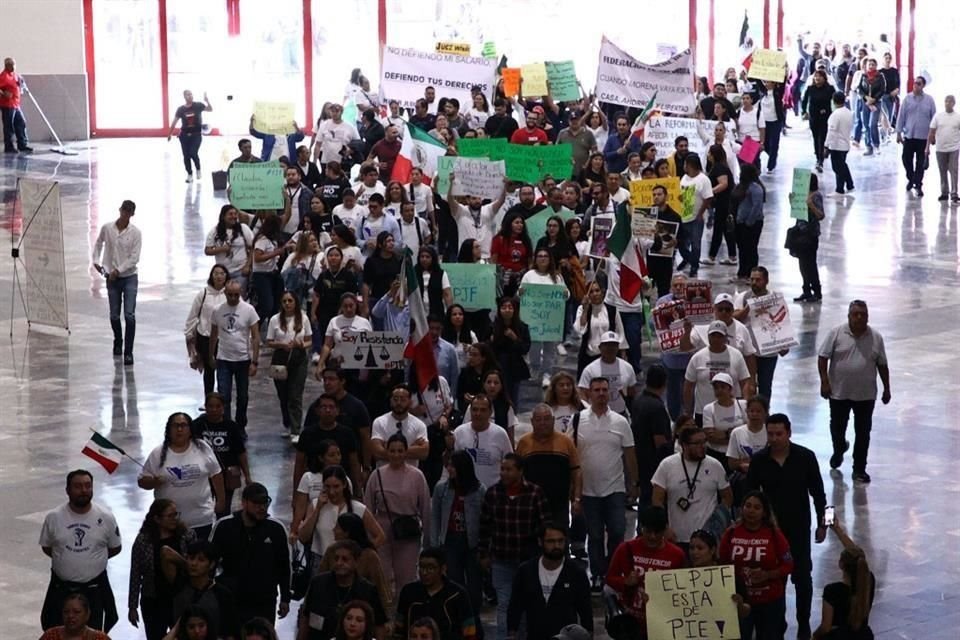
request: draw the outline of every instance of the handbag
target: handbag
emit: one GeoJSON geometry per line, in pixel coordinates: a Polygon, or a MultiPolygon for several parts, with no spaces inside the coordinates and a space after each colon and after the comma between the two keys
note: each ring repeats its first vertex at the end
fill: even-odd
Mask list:
{"type": "Polygon", "coordinates": [[[293,557],[291,564],[291,598],[294,600],[302,600],[306,594],[311,578],[309,565],[306,560],[306,551],[300,544],[294,544],[293,557]]]}
{"type": "Polygon", "coordinates": [[[402,515],[395,517],[391,513],[384,490],[382,480],[382,474],[378,468],[377,476],[385,509],[391,524],[391,529],[394,539],[398,541],[420,539],[422,532],[422,524],[419,517],[415,515],[402,515]]]}
{"type": "Polygon", "coordinates": [[[223,476],[225,489],[230,490],[236,490],[240,488],[241,484],[241,467],[234,465],[225,467],[223,476]]]}
{"type": "Polygon", "coordinates": [[[278,350],[274,351],[268,373],[269,377],[274,380],[281,381],[286,381],[288,377],[288,366],[293,350],[289,350],[287,357],[283,359],[283,350],[278,350]]]}

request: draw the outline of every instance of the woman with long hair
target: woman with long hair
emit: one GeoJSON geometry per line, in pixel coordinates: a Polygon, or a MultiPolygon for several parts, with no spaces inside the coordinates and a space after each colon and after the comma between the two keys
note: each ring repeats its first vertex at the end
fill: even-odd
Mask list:
{"type": "Polygon", "coordinates": [[[408,200],[414,204],[416,215],[425,220],[429,221],[431,230],[436,230],[436,222],[433,193],[430,187],[423,183],[423,171],[418,167],[414,167],[410,173],[410,183],[406,186],[408,200]]]}
{"type": "Polygon", "coordinates": [[[357,243],[357,239],[354,230],[347,226],[340,224],[333,227],[331,234],[332,247],[337,247],[342,253],[343,259],[342,263],[344,267],[353,271],[359,276],[362,272],[364,263],[364,257],[360,248],[357,243]]]}
{"type": "Polygon", "coordinates": [[[751,272],[759,263],[758,247],[764,220],[763,206],[765,198],[765,190],[759,178],[759,170],[753,165],[748,164],[743,167],[740,183],[734,191],[733,198],[737,208],[735,233],[740,256],[737,278],[748,281],[751,272]]]}
{"type": "Polygon", "coordinates": [[[482,604],[482,580],[478,557],[480,511],[486,489],[477,478],[473,458],[465,449],[450,454],[446,464],[447,480],[436,485],[432,500],[430,536],[432,544],[443,547],[447,561],[447,577],[466,588],[474,611],[479,611],[482,604]]]}
{"type": "Polygon", "coordinates": [[[528,326],[520,318],[520,307],[518,298],[504,296],[499,299],[491,343],[495,357],[508,377],[505,381],[509,397],[514,404],[519,406],[519,389],[521,381],[530,379],[530,371],[525,358],[531,347],[531,339],[528,326]]]}
{"type": "Polygon", "coordinates": [[[476,333],[468,326],[466,312],[463,306],[455,303],[449,306],[446,311],[444,327],[440,337],[454,345],[458,359],[458,364],[461,370],[467,365],[467,348],[479,341],[476,333]]]}
{"type": "MultiPolygon", "coordinates": [[[[376,238],[375,245],[375,251],[369,255],[365,263],[362,281],[362,294],[368,310],[372,310],[374,306],[380,299],[389,292],[393,283],[400,278],[402,266],[402,259],[393,234],[389,231],[380,231],[376,238]]],[[[383,330],[382,323],[374,319],[374,329],[383,330]]]]}
{"type": "MultiPolygon", "coordinates": [[[[344,512],[338,517],[334,529],[334,537],[336,541],[348,540],[357,544],[361,550],[357,563],[357,572],[358,576],[368,581],[377,588],[385,611],[389,611],[393,604],[393,595],[386,580],[376,547],[370,539],[362,518],[355,513],[344,512]]],[[[332,571],[334,563],[334,548],[328,547],[320,563],[320,572],[332,571]]]]}
{"type": "Polygon", "coordinates": [[[494,369],[499,369],[499,364],[491,346],[488,342],[477,342],[465,348],[466,358],[466,364],[461,370],[457,383],[458,395],[458,406],[461,412],[467,411],[474,395],[483,391],[483,381],[487,372],[494,369]]]}
{"type": "MultiPolygon", "coordinates": [[[[586,280],[579,251],[567,235],[565,221],[559,216],[551,216],[547,221],[545,236],[538,241],[534,252],[538,252],[543,248],[549,250],[566,287],[569,293],[566,303],[564,321],[564,343],[571,335],[573,322],[577,306],[586,292],[586,280]]],[[[562,341],[557,346],[558,355],[566,355],[566,350],[562,341]]]]}
{"type": "Polygon", "coordinates": [[[428,315],[444,316],[446,307],[453,304],[453,297],[452,288],[447,274],[441,267],[436,249],[431,245],[424,245],[419,248],[417,256],[417,262],[414,270],[428,315]]]}
{"type": "Polygon", "coordinates": [[[585,270],[589,264],[586,257],[589,252],[589,240],[583,230],[583,223],[577,218],[571,218],[565,222],[565,232],[569,241],[574,247],[577,252],[578,256],[581,256],[581,265],[585,270]]]}
{"type": "Polygon", "coordinates": [[[253,260],[251,278],[251,284],[256,294],[256,311],[261,320],[261,331],[265,330],[267,321],[277,310],[277,295],[281,289],[282,283],[279,277],[277,267],[278,258],[284,254],[286,247],[280,242],[281,224],[280,219],[274,214],[270,213],[263,220],[253,239],[253,260]]]}
{"type": "Polygon", "coordinates": [[[804,91],[801,104],[803,120],[809,120],[812,135],[816,164],[816,172],[822,173],[824,160],[826,156],[825,144],[827,133],[827,123],[832,111],[832,102],[835,89],[829,84],[826,73],[823,69],[816,69],[812,75],[812,83],[804,91]]]}
{"type": "Polygon", "coordinates": [[[210,351],[210,340],[211,322],[214,311],[226,301],[225,287],[230,278],[229,272],[224,266],[217,264],[212,267],[203,291],[197,293],[192,304],[185,323],[184,332],[190,367],[202,374],[205,396],[214,390],[215,376],[214,354],[210,351]]]}
{"type": "Polygon", "coordinates": [[[182,523],[176,504],[171,499],[155,499],[148,510],[132,548],[128,595],[128,619],[135,628],[139,624],[138,603],[143,616],[144,632],[148,640],[161,640],[175,623],[172,614],[174,587],[164,578],[160,561],[160,549],[166,545],[184,555],[188,543],[195,539],[194,533],[182,523]]]}
{"type": "Polygon", "coordinates": [[[385,203],[383,208],[385,213],[399,220],[401,216],[402,205],[409,201],[408,194],[403,185],[398,181],[391,181],[387,184],[384,197],[385,203]]]}
{"type": "MultiPolygon", "coordinates": [[[[306,462],[307,468],[294,490],[293,503],[293,513],[291,521],[291,541],[298,539],[299,525],[303,522],[308,506],[316,500],[324,490],[322,473],[327,467],[342,466],[342,455],[340,447],[334,439],[324,439],[317,444],[316,455],[307,458],[306,462]]],[[[352,481],[348,478],[347,485],[353,491],[352,481]]]]}
{"type": "Polygon", "coordinates": [[[227,204],[222,207],[218,219],[218,223],[208,234],[206,238],[204,253],[209,256],[214,256],[217,264],[225,267],[233,280],[240,282],[242,292],[246,293],[248,280],[251,269],[252,259],[253,235],[248,226],[240,222],[238,210],[232,205],[227,204]]]}
{"type": "MultiPolygon", "coordinates": [[[[718,541],[715,535],[708,531],[701,529],[691,533],[688,551],[691,568],[706,568],[720,565],[718,550],[718,541]]],[[[747,594],[745,582],[738,576],[734,579],[736,592],[731,597],[737,607],[738,617],[742,620],[750,614],[751,608],[744,599],[747,594]]]]}
{"type": "Polygon", "coordinates": [[[747,586],[747,601],[751,609],[750,613],[741,623],[741,636],[752,638],[755,629],[758,639],[782,640],[787,626],[785,616],[786,603],[785,594],[785,583],[792,571],[794,564],[787,539],[777,526],[768,497],[763,492],[754,490],[747,493],[742,502],[738,521],[723,533],[718,555],[723,563],[734,565],[736,574],[747,586]]]}
{"type": "Polygon", "coordinates": [[[331,318],[336,315],[340,300],[344,293],[352,293],[359,296],[360,290],[359,279],[355,271],[347,267],[344,252],[338,247],[334,245],[327,249],[323,262],[324,266],[311,294],[310,318],[312,327],[312,334],[313,352],[319,354],[323,345],[323,340],[327,326],[331,318]]]}
{"type": "Polygon", "coordinates": [[[235,491],[241,487],[241,476],[248,485],[252,480],[246,446],[247,435],[244,429],[226,416],[226,402],[224,396],[218,393],[212,392],[205,397],[204,411],[192,424],[192,431],[194,436],[201,438],[209,444],[220,463],[224,475],[225,503],[228,507],[232,504],[232,499],[235,491]]]}
{"type": "Polygon", "coordinates": [[[205,607],[195,604],[185,609],[176,624],[176,631],[168,636],[174,640],[218,640],[213,632],[213,623],[211,614],[205,607]]]}
{"type": "Polygon", "coordinates": [[[333,317],[329,322],[325,333],[324,342],[317,364],[317,371],[322,372],[334,348],[342,342],[344,331],[351,331],[355,332],[364,331],[374,331],[370,321],[358,314],[358,300],[355,294],[349,292],[342,294],[340,299],[339,314],[333,317]]]}
{"type": "Polygon", "coordinates": [[[362,600],[352,600],[343,606],[333,640],[374,640],[374,630],[375,622],[373,609],[368,603],[362,600]]]}
{"type": "Polygon", "coordinates": [[[281,310],[269,320],[266,338],[268,346],[274,350],[271,359],[271,371],[276,367],[286,367],[283,374],[273,376],[273,381],[280,405],[283,424],[293,443],[298,441],[302,423],[302,400],[309,362],[308,353],[312,345],[312,330],[310,321],[306,313],[302,310],[299,297],[292,292],[287,291],[282,294],[280,301],[281,310]]]}
{"type": "MultiPolygon", "coordinates": [[[[523,275],[519,289],[519,293],[521,297],[525,294],[525,288],[534,285],[549,285],[562,287],[566,298],[570,298],[570,292],[558,270],[552,252],[547,248],[540,248],[535,252],[533,268],[523,275]]],[[[537,340],[531,344],[530,359],[530,364],[534,371],[539,372],[541,379],[541,385],[544,389],[549,385],[551,373],[556,361],[558,344],[562,347],[562,342],[537,340]]]]}
{"type": "Polygon", "coordinates": [[[601,336],[608,331],[615,332],[620,338],[621,349],[626,349],[627,344],[622,319],[618,310],[612,305],[604,304],[605,291],[598,281],[594,280],[589,284],[586,295],[576,312],[574,323],[574,330],[581,336],[577,362],[577,376],[581,374],[586,366],[600,357],[599,347],[601,336]]]}
{"type": "Polygon", "coordinates": [[[656,178],[667,178],[671,177],[670,161],[666,158],[661,158],[654,161],[653,168],[656,178]]]}
{"type": "Polygon", "coordinates": [[[498,277],[498,289],[504,297],[515,297],[520,281],[524,273],[530,268],[533,255],[533,248],[524,219],[520,213],[514,213],[504,217],[500,230],[491,243],[490,262],[497,265],[498,277]]]}
{"type": "Polygon", "coordinates": [[[301,308],[309,308],[309,301],[314,285],[319,278],[322,270],[322,265],[320,261],[320,248],[318,239],[313,233],[301,235],[294,249],[284,262],[281,273],[284,290],[292,293],[298,298],[301,308]]]}
{"type": "Polygon", "coordinates": [[[188,414],[177,412],[170,415],[166,423],[163,444],[155,448],[148,456],[138,479],[138,485],[141,489],[154,491],[154,498],[175,499],[180,510],[181,518],[185,525],[194,530],[198,539],[208,539],[215,518],[227,514],[230,507],[225,500],[224,481],[220,464],[210,446],[192,433],[192,420],[188,414]],[[180,473],[183,468],[191,468],[195,472],[184,475],[180,473]],[[179,478],[175,484],[170,478],[179,478]]]}
{"type": "Polygon", "coordinates": [[[790,248],[790,254],[798,259],[799,267],[803,282],[801,295],[794,298],[794,302],[819,302],[823,299],[817,259],[819,244],[819,238],[821,233],[820,224],[825,217],[823,195],[819,188],[818,176],[811,173],[809,183],[809,191],[806,202],[808,215],[806,220],[797,220],[795,227],[799,230],[796,234],[798,238],[797,242],[790,248]]]}
{"type": "Polygon", "coordinates": [[[604,149],[609,132],[607,119],[604,113],[600,109],[589,111],[584,117],[583,124],[594,136],[597,149],[604,149]]]}
{"type": "Polygon", "coordinates": [[[304,519],[297,529],[300,542],[305,545],[310,544],[313,558],[313,575],[320,573],[320,564],[327,548],[335,541],[334,530],[339,516],[343,513],[354,513],[361,518],[370,539],[377,546],[384,543],[384,531],[363,502],[354,499],[346,473],[342,466],[329,466],[322,471],[323,489],[317,499],[309,505],[304,519]]]}
{"type": "MultiPolygon", "coordinates": [[[[713,215],[714,225],[708,255],[699,262],[703,265],[715,265],[722,241],[726,240],[728,257],[719,263],[726,265],[737,265],[737,249],[735,231],[736,220],[731,209],[731,197],[734,187],[733,176],[728,164],[728,158],[722,146],[716,144],[709,147],[707,154],[707,170],[713,189],[713,215]]],[[[736,157],[731,160],[737,162],[736,157]]]]}
{"type": "Polygon", "coordinates": [[[578,394],[575,378],[568,371],[559,371],[553,375],[544,395],[544,402],[551,407],[555,421],[555,429],[561,433],[568,434],[572,433],[572,417],[586,407],[578,394]]]}
{"type": "Polygon", "coordinates": [[[605,186],[606,173],[604,157],[602,153],[595,152],[590,155],[586,164],[581,170],[577,178],[578,183],[588,194],[590,188],[595,185],[605,186]]]}
{"type": "MultiPolygon", "coordinates": [[[[419,466],[432,493],[443,472],[443,457],[446,447],[447,438],[459,424],[459,420],[453,420],[454,398],[447,380],[443,375],[436,375],[423,390],[416,389],[412,394],[412,399],[409,411],[427,425],[429,450],[426,458],[420,461],[419,466]]],[[[417,380],[417,365],[412,364],[410,374],[410,380],[417,380]]]]}
{"type": "MultiPolygon", "coordinates": [[[[488,397],[491,407],[491,421],[506,430],[512,444],[515,440],[514,436],[516,427],[519,423],[514,409],[515,404],[511,399],[505,385],[505,376],[500,370],[492,369],[484,373],[483,380],[482,393],[488,397]]],[[[472,419],[472,412],[470,407],[468,406],[464,415],[464,423],[470,423],[472,419]]]]}
{"type": "Polygon", "coordinates": [[[875,593],[876,581],[869,567],[864,550],[855,544],[837,519],[831,528],[844,546],[839,559],[839,567],[842,573],[842,580],[825,585],[823,594],[821,624],[813,633],[813,640],[873,640],[874,634],[869,625],[869,617],[875,593]]]}

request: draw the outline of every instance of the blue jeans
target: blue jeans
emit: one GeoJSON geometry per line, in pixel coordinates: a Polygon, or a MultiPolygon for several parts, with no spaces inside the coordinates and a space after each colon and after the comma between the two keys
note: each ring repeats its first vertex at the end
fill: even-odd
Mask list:
{"type": "Polygon", "coordinates": [[[230,411],[233,383],[235,378],[237,389],[235,421],[239,427],[245,428],[247,424],[247,415],[250,360],[238,361],[216,360],[216,373],[218,392],[224,396],[225,404],[225,418],[229,420],[231,415],[230,411]]]}
{"type": "Polygon", "coordinates": [[[867,105],[866,101],[862,101],[861,117],[865,130],[865,142],[868,149],[878,148],[880,143],[878,126],[880,113],[879,105],[875,105],[877,108],[873,110],[869,109],[871,105],[867,105]]]}
{"type": "Polygon", "coordinates": [[[768,357],[763,357],[757,356],[757,366],[758,392],[769,401],[771,397],[772,389],[772,383],[779,356],[778,354],[768,357]]]}
{"type": "Polygon", "coordinates": [[[685,378],[685,369],[666,368],[667,376],[667,408],[671,418],[674,420],[682,413],[683,389],[685,378]]]}
{"type": "Polygon", "coordinates": [[[538,342],[540,341],[532,341],[529,353],[529,361],[531,373],[535,378],[544,374],[552,375],[558,354],[556,349],[558,342],[550,341],[538,342]]]}
{"type": "Polygon", "coordinates": [[[862,116],[863,101],[858,94],[854,93],[851,102],[851,110],[853,114],[853,123],[854,127],[853,132],[853,139],[858,143],[860,142],[864,129],[864,124],[862,116]]]}
{"type": "Polygon", "coordinates": [[[134,274],[126,277],[119,277],[112,281],[107,279],[107,288],[110,320],[116,345],[124,340],[124,354],[132,354],[136,323],[135,315],[138,286],[138,275],[134,274]],[[125,342],[121,322],[121,304],[123,311],[123,316],[126,327],[125,342]]]}
{"type": "Polygon", "coordinates": [[[8,150],[14,149],[14,137],[16,141],[17,148],[22,149],[28,147],[28,139],[26,131],[26,123],[21,108],[3,107],[0,111],[2,115],[2,120],[4,140],[4,147],[8,150]]]}
{"type": "Polygon", "coordinates": [[[520,563],[503,561],[493,559],[491,565],[491,572],[493,585],[497,598],[496,621],[496,640],[507,640],[507,615],[514,579],[520,563]]]}
{"type": "Polygon", "coordinates": [[[619,314],[622,321],[623,327],[629,350],[628,355],[628,360],[636,372],[640,372],[641,368],[641,364],[644,316],[642,311],[634,312],[625,312],[621,311],[619,314]]]}
{"type": "Polygon", "coordinates": [[[616,549],[624,540],[626,525],[625,509],[626,505],[626,493],[621,491],[602,497],[582,496],[583,513],[587,523],[588,537],[588,553],[591,576],[605,579],[609,561],[616,549]],[[604,545],[604,536],[606,532],[606,551],[604,545]]]}
{"type": "Polygon", "coordinates": [[[278,280],[274,272],[253,272],[251,275],[251,283],[257,297],[257,302],[256,309],[261,321],[261,332],[265,335],[266,329],[270,319],[278,311],[278,289],[282,288],[278,284],[278,280]]]}
{"type": "Polygon", "coordinates": [[[702,238],[704,227],[704,221],[702,217],[699,217],[693,221],[686,223],[682,223],[680,226],[682,238],[679,247],[682,258],[690,265],[690,278],[696,278],[699,269],[702,238]]]}
{"type": "Polygon", "coordinates": [[[767,169],[772,170],[776,168],[778,158],[782,128],[782,124],[778,119],[777,121],[767,122],[765,124],[764,151],[768,154],[767,165],[767,169]]]}

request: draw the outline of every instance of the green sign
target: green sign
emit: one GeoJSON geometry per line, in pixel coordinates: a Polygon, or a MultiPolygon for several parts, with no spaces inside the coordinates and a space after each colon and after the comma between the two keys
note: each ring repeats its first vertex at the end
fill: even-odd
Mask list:
{"type": "Polygon", "coordinates": [[[790,207],[790,217],[796,219],[806,221],[808,220],[808,213],[807,200],[810,190],[810,182],[811,170],[800,168],[794,168],[793,173],[791,191],[789,195],[790,207]]]}
{"type": "Polygon", "coordinates": [[[564,317],[567,294],[565,285],[524,284],[521,288],[521,319],[528,325],[532,342],[557,342],[563,340],[564,326],[564,317]]]}
{"type": "Polygon", "coordinates": [[[580,94],[573,60],[568,61],[554,62],[547,61],[545,64],[551,97],[556,101],[576,101],[580,99],[580,94]]]}
{"type": "Polygon", "coordinates": [[[504,138],[461,138],[457,144],[457,150],[460,157],[471,158],[487,158],[491,160],[503,160],[509,142],[504,138]]]}
{"type": "Polygon", "coordinates": [[[681,198],[683,205],[683,209],[681,215],[681,221],[684,223],[692,222],[696,216],[695,203],[696,199],[694,187],[690,186],[681,188],[681,198]]]}
{"type": "Polygon", "coordinates": [[[272,209],[282,209],[284,205],[283,191],[284,179],[283,170],[278,162],[236,164],[229,169],[230,190],[229,195],[230,203],[239,209],[248,211],[272,209]]]}
{"type": "Polygon", "coordinates": [[[489,59],[495,59],[497,56],[495,43],[493,41],[484,42],[482,49],[482,57],[489,59]]]}
{"type": "Polygon", "coordinates": [[[517,144],[508,144],[505,148],[504,160],[506,160],[507,176],[510,180],[534,184],[540,182],[545,175],[550,175],[560,181],[570,178],[573,170],[572,155],[572,146],[568,144],[534,146],[517,144]]]}
{"type": "Polygon", "coordinates": [[[450,174],[453,170],[454,163],[456,156],[442,156],[437,158],[437,171],[435,179],[436,183],[436,191],[441,197],[446,198],[450,188],[450,174]]]}
{"type": "Polygon", "coordinates": [[[554,216],[558,216],[565,222],[576,215],[564,206],[558,214],[548,207],[548,208],[532,216],[525,221],[529,237],[535,247],[540,238],[545,237],[547,222],[549,218],[554,216]]]}
{"type": "Polygon", "coordinates": [[[449,279],[453,294],[454,302],[459,304],[469,311],[491,309],[496,308],[496,266],[491,264],[469,263],[444,263],[443,268],[449,279]]]}

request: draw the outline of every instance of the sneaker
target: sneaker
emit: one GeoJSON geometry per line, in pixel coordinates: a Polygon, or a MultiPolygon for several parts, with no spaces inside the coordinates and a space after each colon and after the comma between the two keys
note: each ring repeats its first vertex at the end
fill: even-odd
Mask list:
{"type": "Polygon", "coordinates": [[[568,353],[566,348],[564,344],[562,343],[558,343],[556,347],[556,349],[557,353],[561,356],[566,356],[568,353]]]}
{"type": "Polygon", "coordinates": [[[715,259],[710,257],[705,257],[707,258],[701,258],[700,263],[702,265],[706,265],[711,266],[715,264],[715,259]]]}
{"type": "Polygon", "coordinates": [[[122,341],[118,340],[114,340],[113,344],[113,348],[112,350],[113,356],[121,356],[123,353],[123,345],[122,341]]]}
{"type": "Polygon", "coordinates": [[[858,482],[862,484],[869,484],[871,481],[870,475],[865,472],[856,472],[852,475],[854,482],[858,482]]]}
{"type": "Polygon", "coordinates": [[[24,147],[19,147],[18,150],[21,153],[33,153],[34,149],[28,146],[22,146],[24,147]]]}
{"type": "Polygon", "coordinates": [[[947,201],[949,199],[949,195],[945,193],[943,193],[938,197],[938,201],[943,202],[943,201],[947,201]]]}
{"type": "Polygon", "coordinates": [[[295,445],[299,443],[300,435],[298,434],[294,434],[290,436],[290,438],[291,444],[295,445]]]}
{"type": "Polygon", "coordinates": [[[864,154],[865,158],[867,156],[873,156],[874,154],[875,153],[873,148],[872,147],[868,147],[866,152],[864,154]]]}
{"type": "Polygon", "coordinates": [[[315,366],[319,363],[320,359],[320,354],[318,353],[314,353],[311,357],[311,364],[315,366]]]}
{"type": "Polygon", "coordinates": [[[815,168],[818,173],[823,173],[823,167],[822,163],[818,163],[815,168]]]}
{"type": "Polygon", "coordinates": [[[124,355],[123,360],[124,365],[133,365],[134,363],[134,359],[132,354],[130,353],[129,353],[124,355]]]}
{"type": "Polygon", "coordinates": [[[916,196],[922,198],[924,195],[922,188],[923,187],[917,186],[915,189],[916,196]]]}
{"type": "Polygon", "coordinates": [[[193,176],[192,174],[188,174],[186,178],[185,183],[189,183],[188,184],[193,182],[193,176]]]}
{"type": "Polygon", "coordinates": [[[545,389],[549,387],[551,378],[550,374],[546,373],[545,372],[542,376],[541,381],[541,386],[545,389]]]}
{"type": "Polygon", "coordinates": [[[718,262],[722,265],[729,265],[734,266],[738,264],[738,261],[736,257],[730,257],[721,260],[718,262]]]}
{"type": "Polygon", "coordinates": [[[800,303],[808,301],[811,297],[810,294],[804,293],[799,296],[794,298],[793,301],[796,302],[800,303]]]}
{"type": "Polygon", "coordinates": [[[845,441],[843,448],[841,451],[833,453],[830,459],[830,465],[831,469],[835,469],[839,468],[842,464],[843,458],[844,453],[849,449],[849,441],[845,441]]]}

